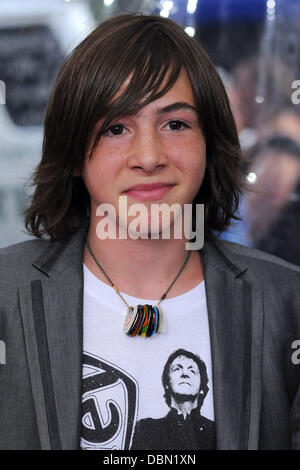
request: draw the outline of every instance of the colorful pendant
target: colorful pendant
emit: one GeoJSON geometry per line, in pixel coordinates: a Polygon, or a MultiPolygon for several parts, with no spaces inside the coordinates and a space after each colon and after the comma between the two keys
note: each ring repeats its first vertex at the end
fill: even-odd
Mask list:
{"type": "Polygon", "coordinates": [[[163,312],[160,306],[154,306],[145,304],[147,305],[138,305],[134,307],[129,307],[128,312],[125,319],[124,326],[124,333],[129,336],[134,337],[139,335],[144,338],[150,337],[157,333],[165,332],[165,320],[163,312]]]}

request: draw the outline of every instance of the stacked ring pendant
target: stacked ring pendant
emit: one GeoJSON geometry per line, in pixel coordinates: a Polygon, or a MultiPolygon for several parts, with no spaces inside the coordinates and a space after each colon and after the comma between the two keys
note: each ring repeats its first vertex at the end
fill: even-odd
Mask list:
{"type": "Polygon", "coordinates": [[[153,306],[148,304],[144,305],[130,306],[128,304],[119,291],[116,285],[112,281],[107,274],[92,251],[88,238],[88,233],[86,233],[85,242],[90,255],[98,267],[102,272],[121,299],[124,302],[128,309],[124,324],[123,330],[126,335],[132,337],[140,336],[144,338],[150,337],[157,333],[165,332],[165,320],[163,311],[159,305],[166,297],[168,293],[184,269],[191,255],[191,251],[189,251],[182,266],[174,279],[168,288],[159,300],[156,306],[153,306]]]}

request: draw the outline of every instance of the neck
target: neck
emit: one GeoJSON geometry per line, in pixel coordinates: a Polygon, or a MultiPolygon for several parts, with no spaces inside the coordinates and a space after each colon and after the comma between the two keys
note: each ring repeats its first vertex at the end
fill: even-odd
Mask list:
{"type": "MultiPolygon", "coordinates": [[[[95,256],[114,284],[124,293],[138,297],[152,299],[159,299],[169,286],[182,266],[188,252],[185,248],[186,239],[140,239],[134,240],[130,238],[124,239],[109,239],[101,240],[97,237],[95,220],[91,220],[88,235],[90,245],[95,256]]],[[[203,268],[200,254],[196,250],[191,253],[188,263],[168,294],[168,298],[180,295],[196,286],[203,280],[203,268]]],[[[84,254],[84,263],[92,273],[104,282],[110,285],[90,255],[85,245],[84,254]]]]}
{"type": "Polygon", "coordinates": [[[183,414],[184,418],[191,413],[192,409],[195,409],[197,406],[197,397],[193,400],[184,401],[179,403],[177,401],[176,402],[172,396],[171,398],[171,407],[176,409],[178,413],[179,414],[183,414]]]}

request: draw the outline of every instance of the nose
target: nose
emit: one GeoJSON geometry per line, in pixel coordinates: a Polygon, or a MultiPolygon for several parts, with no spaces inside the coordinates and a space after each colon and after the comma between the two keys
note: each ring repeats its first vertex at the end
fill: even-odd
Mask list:
{"type": "Polygon", "coordinates": [[[139,131],[135,137],[134,141],[128,161],[129,167],[135,169],[142,170],[147,173],[153,173],[156,169],[165,167],[167,162],[167,157],[164,149],[154,129],[144,129],[139,131]]]}
{"type": "Polygon", "coordinates": [[[189,373],[188,372],[183,370],[181,374],[181,377],[184,378],[189,378],[189,373]]]}

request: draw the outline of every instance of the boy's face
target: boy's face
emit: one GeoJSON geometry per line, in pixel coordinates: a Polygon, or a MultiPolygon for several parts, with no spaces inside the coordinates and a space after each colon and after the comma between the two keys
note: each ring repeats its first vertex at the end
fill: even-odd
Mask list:
{"type": "MultiPolygon", "coordinates": [[[[98,204],[111,203],[116,209],[117,221],[122,224],[124,214],[118,214],[119,196],[127,195],[128,210],[133,203],[141,203],[147,207],[149,215],[152,203],[158,204],[165,203],[170,206],[174,203],[179,203],[182,208],[183,204],[192,203],[203,181],[206,163],[206,144],[198,120],[195,101],[186,72],[182,71],[174,86],[163,96],[140,109],[137,115],[120,116],[112,121],[108,130],[101,138],[91,159],[86,158],[82,176],[91,197],[91,217],[95,217],[98,204]],[[133,186],[153,183],[165,183],[163,188],[152,190],[130,190],[133,186]],[[173,109],[164,109],[173,105],[173,109]]],[[[102,119],[95,128],[95,134],[102,124],[102,119]]],[[[128,79],[121,90],[128,85],[128,79]]]]}

